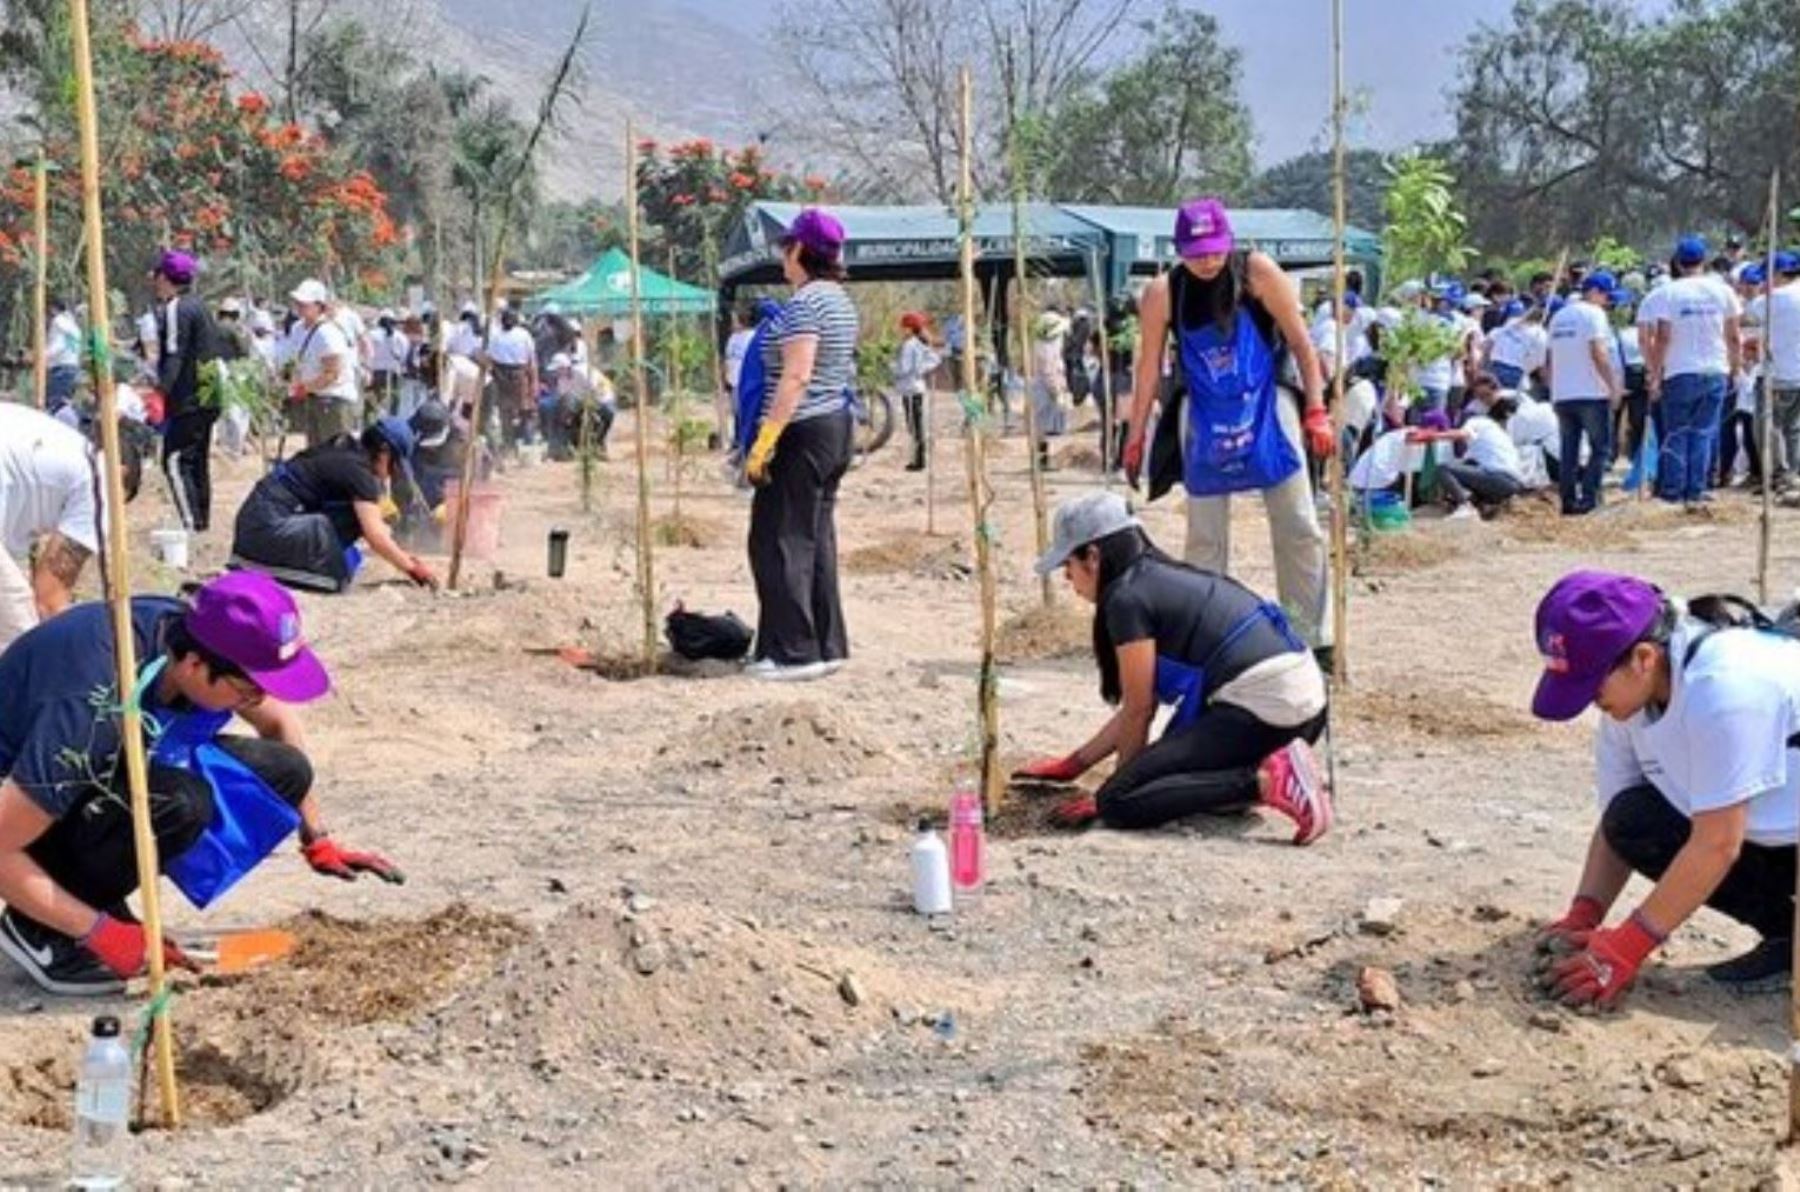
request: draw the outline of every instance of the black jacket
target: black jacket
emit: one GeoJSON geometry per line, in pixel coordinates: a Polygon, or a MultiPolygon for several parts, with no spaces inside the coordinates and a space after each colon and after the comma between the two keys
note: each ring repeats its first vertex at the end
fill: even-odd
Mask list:
{"type": "Polygon", "coordinates": [[[155,311],[158,333],[158,387],[164,396],[169,415],[185,413],[195,406],[198,392],[200,366],[218,358],[217,331],[207,305],[196,295],[186,292],[173,302],[173,311],[168,303],[159,304],[155,311]],[[168,323],[172,316],[174,325],[172,337],[168,323]],[[168,349],[173,338],[174,350],[168,349]]]}

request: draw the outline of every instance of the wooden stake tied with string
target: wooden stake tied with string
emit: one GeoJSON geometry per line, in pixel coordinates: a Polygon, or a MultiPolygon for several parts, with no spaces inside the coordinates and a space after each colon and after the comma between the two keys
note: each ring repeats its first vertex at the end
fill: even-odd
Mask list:
{"type": "MultiPolygon", "coordinates": [[[[1024,155],[1019,144],[1015,65],[1010,44],[1007,49],[1007,80],[1008,148],[1012,176],[1011,197],[1011,218],[1016,296],[1014,315],[1018,330],[1019,358],[1017,372],[1021,380],[1023,412],[1028,446],[1030,486],[1036,548],[1040,555],[1049,548],[1047,494],[1043,472],[1045,439],[1041,439],[1035,407],[1035,363],[1032,357],[1033,340],[1025,233],[1024,204],[1026,185],[1024,155]]],[[[1052,576],[1040,577],[1041,598],[1046,608],[1055,602],[1052,576]]],[[[965,140],[964,158],[972,151],[965,140]]],[[[1002,403],[1005,385],[1002,377],[1002,403]]]]}
{"type": "MultiPolygon", "coordinates": [[[[965,463],[979,585],[981,621],[980,656],[977,691],[979,772],[984,808],[989,817],[999,810],[1005,793],[1000,771],[996,649],[997,597],[992,552],[991,514],[995,497],[987,475],[984,405],[979,399],[972,339],[966,339],[961,365],[961,403],[965,425],[965,463]]],[[[965,328],[975,328],[976,287],[973,227],[972,142],[972,76],[967,64],[960,70],[960,157],[958,199],[961,302],[965,328]]]]}
{"type": "Polygon", "coordinates": [[[104,461],[105,506],[99,518],[105,553],[103,573],[114,639],[117,686],[121,704],[119,728],[133,827],[152,1011],[152,1048],[164,1120],[171,1128],[181,1124],[181,1106],[175,1071],[171,1021],[167,1007],[157,843],[152,829],[132,618],[128,537],[116,395],[111,371],[109,299],[105,264],[97,119],[87,0],[70,0],[72,54],[75,73],[90,330],[89,356],[98,403],[104,461]]]}
{"type": "Polygon", "coordinates": [[[635,395],[635,456],[637,472],[637,579],[643,615],[643,661],[646,669],[654,669],[656,661],[656,600],[650,506],[649,443],[653,422],[646,379],[641,290],[639,197],[636,160],[637,144],[633,122],[628,119],[625,132],[626,200],[630,269],[631,349],[635,395]]]}
{"type": "Polygon", "coordinates": [[[48,162],[41,149],[33,166],[34,188],[34,294],[33,361],[34,401],[37,409],[47,409],[48,371],[47,347],[48,331],[48,162]]]}
{"type": "Polygon", "coordinates": [[[1346,417],[1345,381],[1347,344],[1343,315],[1346,301],[1347,279],[1345,254],[1347,227],[1345,123],[1343,0],[1333,0],[1333,258],[1333,288],[1334,358],[1332,382],[1332,424],[1336,446],[1327,465],[1330,501],[1331,609],[1329,622],[1332,632],[1333,683],[1340,687],[1348,682],[1347,616],[1348,594],[1348,509],[1343,445],[1346,417]]]}

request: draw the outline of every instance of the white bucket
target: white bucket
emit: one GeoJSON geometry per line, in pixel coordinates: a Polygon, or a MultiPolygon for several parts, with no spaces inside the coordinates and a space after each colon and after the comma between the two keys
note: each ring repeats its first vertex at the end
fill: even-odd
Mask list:
{"type": "Polygon", "coordinates": [[[542,443],[523,443],[518,446],[519,459],[522,465],[529,467],[543,464],[547,456],[547,446],[542,443]]]}
{"type": "Polygon", "coordinates": [[[153,551],[157,558],[166,565],[179,570],[186,570],[189,562],[189,537],[184,529],[156,529],[151,531],[150,539],[153,551]]]}

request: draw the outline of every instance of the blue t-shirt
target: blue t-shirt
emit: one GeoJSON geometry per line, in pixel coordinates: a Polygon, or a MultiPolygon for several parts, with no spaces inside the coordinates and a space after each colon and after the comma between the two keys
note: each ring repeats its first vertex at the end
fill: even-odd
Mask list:
{"type": "MultiPolygon", "coordinates": [[[[100,602],[75,606],[17,638],[0,656],[0,773],[18,784],[47,815],[61,819],[96,786],[122,794],[124,788],[118,723],[119,707],[111,625],[107,607],[100,602]]],[[[164,597],[138,597],[131,602],[136,655],[141,665],[159,655],[165,626],[187,608],[181,601],[164,597]]],[[[153,692],[144,693],[145,710],[155,708],[153,692]]]]}

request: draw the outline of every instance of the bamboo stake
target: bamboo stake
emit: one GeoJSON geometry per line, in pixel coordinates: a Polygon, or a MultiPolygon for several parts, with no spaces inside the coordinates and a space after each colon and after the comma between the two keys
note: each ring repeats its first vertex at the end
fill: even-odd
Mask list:
{"type": "MultiPolygon", "coordinates": [[[[1113,484],[1115,430],[1117,421],[1110,363],[1110,338],[1107,328],[1107,306],[1105,284],[1099,269],[1097,251],[1090,248],[1088,263],[1091,285],[1094,295],[1096,324],[1100,345],[1101,396],[1104,402],[1102,414],[1102,429],[1103,441],[1101,454],[1103,489],[1110,492],[1113,484]]],[[[1085,343],[1081,349],[1085,354],[1085,343]]]]}
{"type": "MultiPolygon", "coordinates": [[[[980,414],[974,353],[966,350],[963,354],[961,383],[965,425],[965,461],[977,567],[980,583],[981,627],[981,654],[977,693],[981,790],[987,815],[998,812],[1004,795],[999,766],[999,726],[995,646],[996,634],[996,584],[993,566],[990,517],[994,496],[987,473],[984,419],[980,414]]],[[[975,327],[975,276],[973,230],[972,146],[971,139],[972,77],[966,64],[960,72],[960,111],[961,151],[958,195],[961,295],[965,326],[975,327]]]]}
{"type": "Polygon", "coordinates": [[[132,818],[149,974],[155,1067],[165,1122],[172,1128],[181,1124],[181,1107],[175,1072],[171,1024],[167,1004],[162,1001],[165,984],[157,843],[151,825],[145,751],[137,685],[137,663],[130,604],[131,591],[126,510],[116,398],[110,359],[108,294],[104,250],[98,135],[87,0],[70,0],[72,55],[75,72],[90,322],[90,351],[104,454],[106,503],[99,517],[106,554],[104,577],[114,637],[117,684],[121,702],[120,732],[132,818]]]}
{"type": "Polygon", "coordinates": [[[34,299],[33,362],[35,406],[41,410],[47,407],[48,369],[47,357],[48,285],[48,163],[41,148],[34,166],[34,299]]]}
{"type": "Polygon", "coordinates": [[[637,580],[642,603],[644,636],[643,645],[645,666],[654,669],[656,658],[656,604],[651,526],[648,441],[652,422],[645,370],[643,328],[641,301],[639,207],[636,161],[636,141],[633,123],[628,118],[626,129],[626,196],[631,286],[632,358],[636,396],[635,417],[635,445],[637,472],[637,580]]]}
{"type": "Polygon", "coordinates": [[[490,378],[491,367],[490,350],[498,314],[501,279],[500,272],[507,240],[507,229],[504,225],[496,232],[495,253],[488,272],[483,337],[478,360],[477,384],[471,406],[469,436],[463,462],[458,499],[453,525],[451,559],[447,576],[447,586],[454,591],[458,586],[472,500],[477,457],[480,453],[486,389],[490,378]]]}
{"type": "MultiPolygon", "coordinates": [[[[1016,290],[1015,316],[1020,347],[1019,372],[1023,388],[1024,419],[1028,443],[1030,486],[1032,498],[1036,549],[1041,556],[1049,547],[1047,499],[1043,469],[1047,438],[1040,445],[1033,389],[1034,370],[1023,213],[1026,184],[1023,157],[1019,144],[1016,104],[1016,83],[1011,68],[1011,51],[1009,46],[1007,79],[1008,145],[1012,177],[1011,200],[1011,222],[1016,290]]],[[[1042,601],[1047,608],[1055,602],[1051,576],[1043,576],[1040,581],[1042,601]]],[[[965,157],[969,149],[965,140],[965,157]]]]}
{"type": "Polygon", "coordinates": [[[1346,419],[1345,374],[1347,345],[1343,316],[1347,286],[1345,252],[1347,216],[1345,137],[1344,54],[1344,23],[1343,0],[1333,0],[1333,180],[1334,206],[1333,283],[1334,299],[1333,312],[1335,351],[1332,384],[1332,423],[1335,447],[1327,466],[1331,511],[1331,618],[1334,685],[1342,685],[1348,682],[1347,621],[1348,589],[1348,515],[1342,446],[1346,419]]]}
{"type": "MultiPolygon", "coordinates": [[[[1766,607],[1770,602],[1769,575],[1772,548],[1774,455],[1773,426],[1773,352],[1775,259],[1778,248],[1778,222],[1780,170],[1777,166],[1771,175],[1767,217],[1767,249],[1763,290],[1764,310],[1762,333],[1761,358],[1764,363],[1758,414],[1761,449],[1761,504],[1758,549],[1758,603],[1766,607]]],[[[1794,1123],[1800,1123],[1800,1067],[1796,1067],[1795,1085],[1791,1090],[1791,1107],[1794,1123]]]]}
{"type": "MultiPolygon", "coordinates": [[[[927,536],[936,536],[935,469],[936,456],[934,419],[935,411],[935,387],[927,377],[921,403],[920,428],[924,438],[924,475],[926,488],[927,536]]],[[[965,328],[965,356],[967,353],[967,329],[965,328]]]]}

